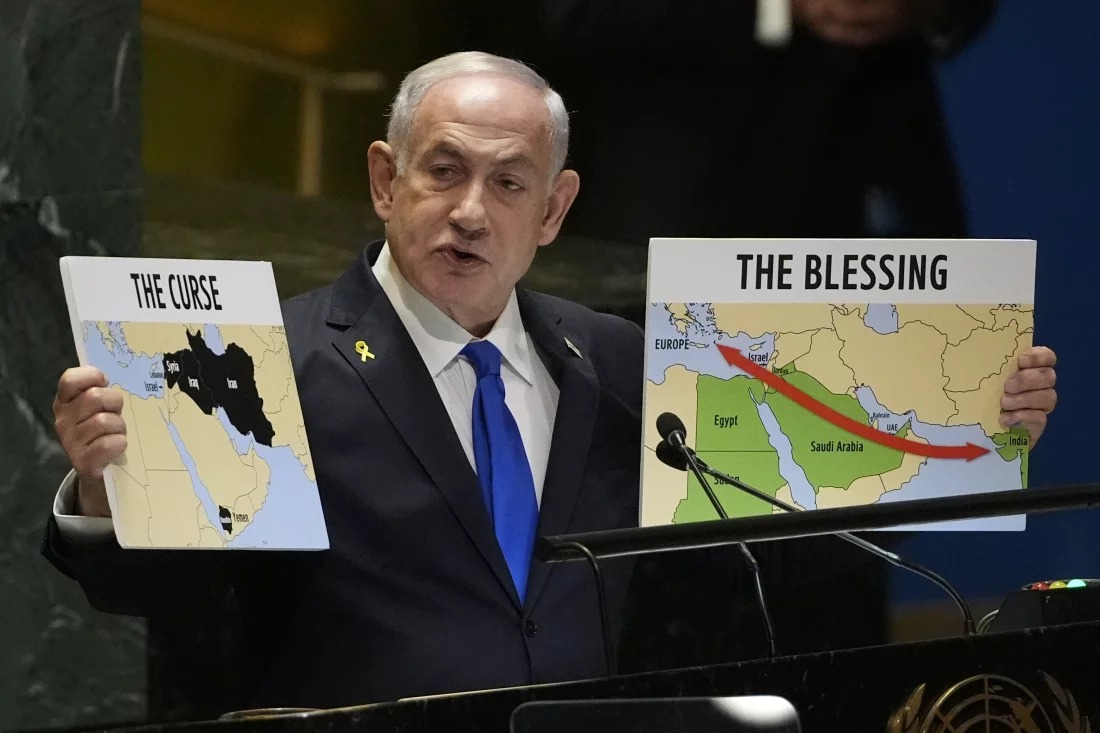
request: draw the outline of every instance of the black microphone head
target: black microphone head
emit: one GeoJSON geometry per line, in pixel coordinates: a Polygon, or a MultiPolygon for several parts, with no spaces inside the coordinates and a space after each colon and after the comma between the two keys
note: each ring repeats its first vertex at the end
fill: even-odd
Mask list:
{"type": "Polygon", "coordinates": [[[688,465],[687,460],[683,452],[675,448],[666,441],[662,440],[656,447],[655,451],[658,459],[663,463],[677,470],[683,471],[687,470],[688,465]]]}
{"type": "Polygon", "coordinates": [[[678,430],[685,439],[686,437],[686,427],[680,418],[675,414],[668,412],[664,412],[659,415],[656,420],[656,426],[659,434],[662,440],[667,440],[670,434],[678,430]]]}

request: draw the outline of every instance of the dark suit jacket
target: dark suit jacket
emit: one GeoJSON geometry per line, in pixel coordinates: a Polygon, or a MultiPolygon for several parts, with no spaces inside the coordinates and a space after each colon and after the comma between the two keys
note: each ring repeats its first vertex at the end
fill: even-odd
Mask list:
{"type": "MultiPolygon", "coordinates": [[[[331,286],[293,298],[284,305],[285,323],[332,549],[322,553],[238,553],[123,551],[115,544],[84,551],[66,544],[51,521],[44,552],[62,571],[79,580],[93,606],[109,612],[146,615],[172,612],[199,589],[223,575],[232,583],[238,607],[248,681],[243,690],[248,705],[337,706],[418,695],[600,676],[606,672],[594,585],[584,564],[533,565],[525,605],[520,605],[482,503],[477,480],[423,362],[369,268],[381,245],[376,242],[331,286]],[[357,341],[366,340],[376,359],[362,361],[354,349],[357,341]]],[[[561,390],[540,515],[540,535],[637,525],[643,337],[636,325],[555,298],[521,290],[518,297],[523,319],[542,359],[561,390]],[[580,358],[564,345],[566,337],[580,350],[580,358]]],[[[605,570],[612,616],[619,617],[628,579],[628,563],[610,563],[605,570]]]]}

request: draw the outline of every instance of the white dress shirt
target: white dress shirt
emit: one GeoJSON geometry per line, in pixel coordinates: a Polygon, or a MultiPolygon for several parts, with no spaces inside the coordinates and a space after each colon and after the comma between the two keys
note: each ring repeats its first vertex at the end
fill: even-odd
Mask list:
{"type": "MultiPolygon", "coordinates": [[[[412,287],[403,277],[389,252],[387,243],[383,248],[372,270],[414,343],[433,380],[471,465],[476,469],[473,445],[472,410],[476,376],[473,366],[459,353],[474,337],[412,287]]],[[[536,352],[533,342],[523,326],[514,289],[504,310],[485,339],[493,343],[503,355],[501,375],[505,388],[505,401],[517,424],[530,464],[537,499],[540,505],[559,393],[559,389],[536,352]]]]}
{"type": "MultiPolygon", "coordinates": [[[[472,409],[476,380],[474,368],[459,352],[475,338],[412,287],[401,274],[386,244],[382,249],[372,271],[411,338],[431,376],[469,461],[476,472],[473,444],[472,409]]],[[[504,310],[485,339],[493,343],[502,353],[501,376],[505,386],[505,400],[516,421],[530,464],[537,499],[540,506],[559,394],[559,390],[539,356],[522,322],[514,289],[504,310]]],[[[101,540],[113,533],[111,519],[74,515],[75,472],[70,471],[56,494],[53,510],[61,534],[69,539],[86,541],[101,540]]]]}

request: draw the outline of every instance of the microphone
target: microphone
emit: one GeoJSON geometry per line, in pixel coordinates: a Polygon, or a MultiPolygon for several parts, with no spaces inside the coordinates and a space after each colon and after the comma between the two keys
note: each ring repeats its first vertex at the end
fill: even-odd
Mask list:
{"type": "MultiPolygon", "coordinates": [[[[684,471],[688,470],[688,463],[685,453],[672,447],[666,440],[661,440],[655,448],[657,458],[663,463],[677,470],[684,471]]],[[[702,466],[702,462],[691,448],[687,448],[687,452],[691,454],[695,461],[702,466]]]]}
{"type": "MultiPolygon", "coordinates": [[[[665,412],[658,416],[656,423],[657,429],[662,439],[657,448],[658,458],[666,463],[675,459],[678,470],[690,469],[701,485],[720,518],[728,520],[728,516],[705,476],[694,451],[686,445],[686,428],[680,418],[672,413],[665,412]]],[[[738,547],[748,566],[754,581],[770,656],[775,657],[777,655],[773,628],[763,589],[758,562],[745,543],[738,543],[738,547]]]]}
{"type": "Polygon", "coordinates": [[[686,427],[680,418],[673,413],[665,412],[659,415],[656,420],[656,428],[663,441],[667,441],[671,446],[677,450],[683,450],[686,446],[686,427]]]}
{"type": "Polygon", "coordinates": [[[714,508],[722,519],[728,519],[728,516],[706,479],[699,466],[694,453],[686,444],[686,429],[681,419],[674,414],[666,412],[658,416],[656,423],[658,432],[662,439],[681,459],[684,465],[692,471],[702,486],[714,508]]]}
{"type": "MultiPolygon", "coordinates": [[[[929,569],[848,532],[839,532],[834,535],[892,564],[914,573],[936,584],[953,599],[964,617],[964,636],[976,633],[971,609],[956,589],[943,577],[929,569]]],[[[710,467],[695,455],[685,442],[682,449],[677,450],[670,439],[665,448],[658,444],[656,451],[657,456],[663,463],[678,470],[685,470],[685,466],[689,464],[717,479],[785,511],[791,512],[803,510],[710,467]]],[[[673,413],[662,413],[657,422],[662,438],[666,440],[670,437],[683,441],[687,435],[682,421],[673,413]],[[661,431],[667,427],[667,434],[661,431]]]]}

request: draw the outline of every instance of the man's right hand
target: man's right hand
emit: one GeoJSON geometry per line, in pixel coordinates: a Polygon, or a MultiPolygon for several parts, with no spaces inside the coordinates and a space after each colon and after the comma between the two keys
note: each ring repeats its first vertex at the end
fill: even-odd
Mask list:
{"type": "Polygon", "coordinates": [[[76,509],[80,515],[110,517],[111,513],[103,479],[103,472],[108,463],[125,451],[127,444],[125,423],[122,417],[123,397],[119,392],[108,388],[108,379],[101,371],[93,367],[79,367],[66,370],[61,376],[53,406],[56,433],[78,477],[76,509]]]}

